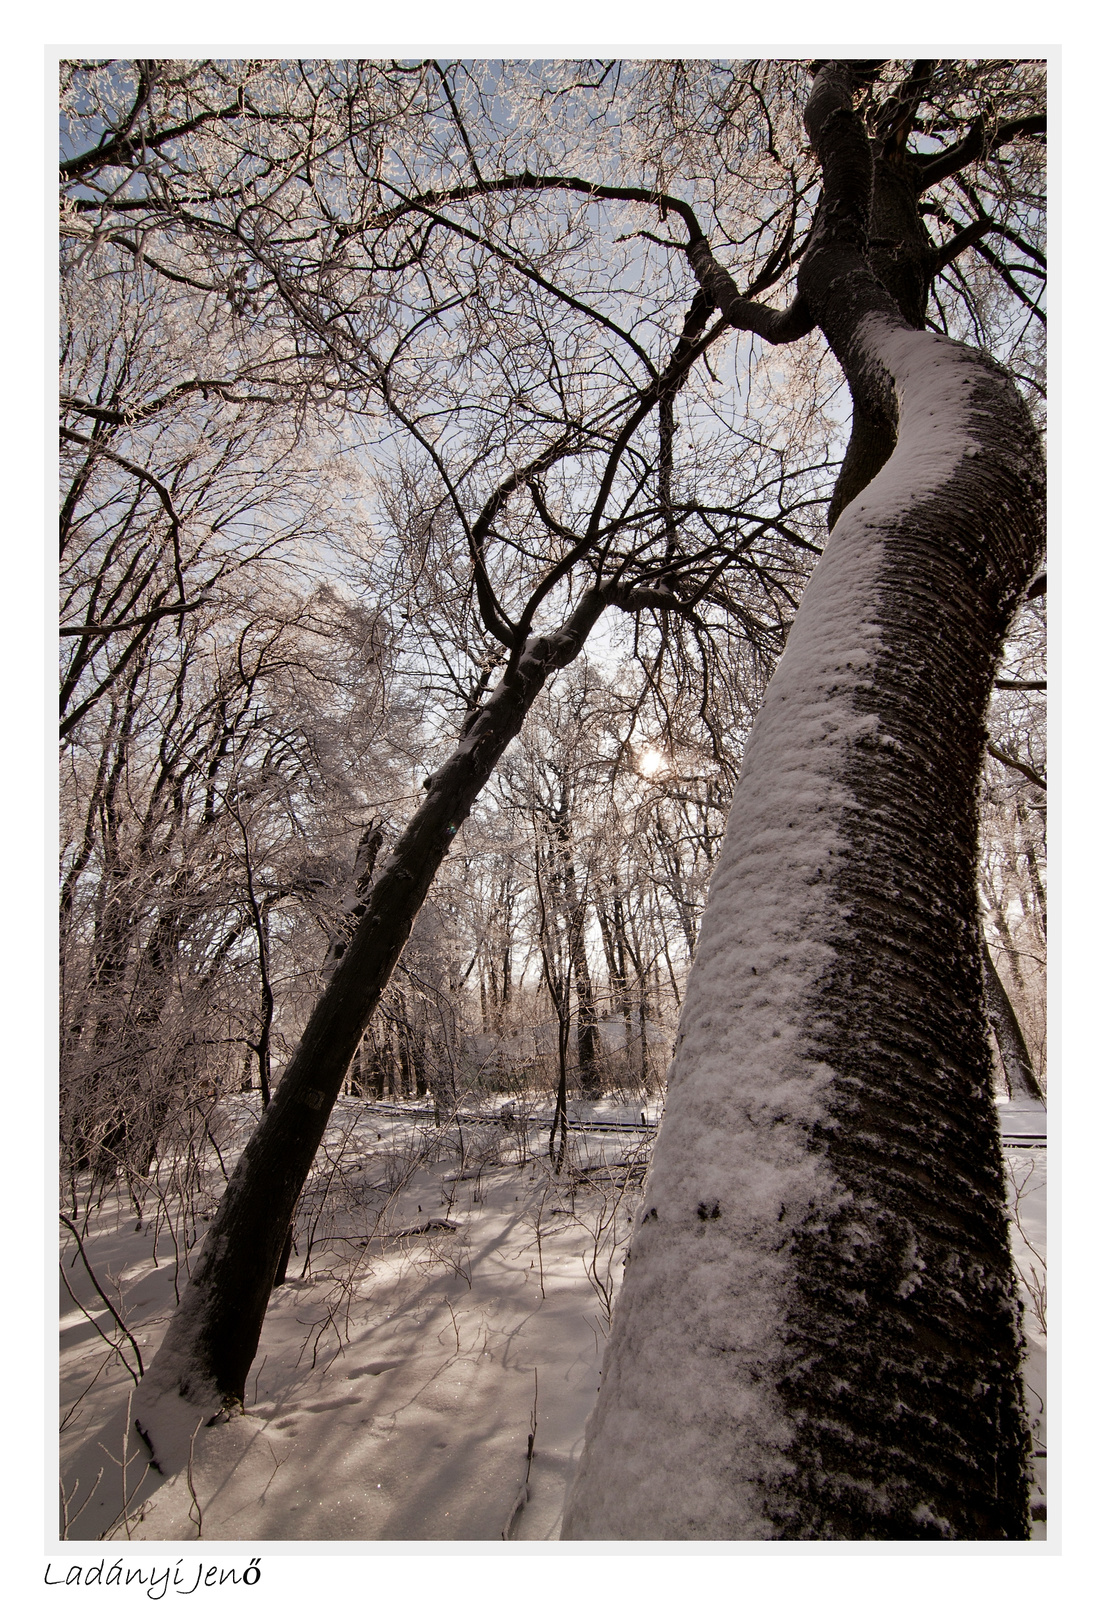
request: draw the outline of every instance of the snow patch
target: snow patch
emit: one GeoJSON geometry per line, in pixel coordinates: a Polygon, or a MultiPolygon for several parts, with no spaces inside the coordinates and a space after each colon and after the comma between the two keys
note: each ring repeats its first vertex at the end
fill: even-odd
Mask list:
{"type": "Polygon", "coordinates": [[[168,1477],[185,1468],[200,1429],[213,1420],[220,1407],[195,1403],[178,1391],[143,1386],[136,1396],[134,1411],[135,1427],[150,1451],[153,1465],[162,1476],[168,1477]]]}
{"type": "Polygon", "coordinates": [[[889,462],[846,510],[842,519],[859,517],[882,520],[908,508],[912,501],[924,498],[945,484],[961,460],[980,453],[971,430],[971,398],[977,359],[972,352],[938,334],[901,327],[874,313],[863,320],[858,342],[872,364],[883,366],[892,375],[900,405],[898,442],[889,462]]]}

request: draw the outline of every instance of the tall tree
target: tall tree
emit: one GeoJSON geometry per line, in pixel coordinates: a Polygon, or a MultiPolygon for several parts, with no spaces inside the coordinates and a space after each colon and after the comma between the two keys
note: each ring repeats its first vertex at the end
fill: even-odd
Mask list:
{"type": "Polygon", "coordinates": [[[940,153],[912,154],[907,140],[930,89],[934,64],[921,62],[879,107],[868,92],[880,64],[824,63],[816,72],[805,121],[822,168],[823,192],[786,321],[823,330],[848,380],[854,403],[853,437],[834,501],[835,532],[810,583],[751,737],[702,928],[661,1130],[582,1461],[565,1517],[564,1538],[801,1539],[1020,1539],[1028,1536],[1027,1436],[1019,1382],[1019,1319],[1003,1209],[1003,1177],[984,1020],[976,907],[977,787],[986,740],[985,714],[1003,635],[1043,553],[1043,466],[1034,428],[1013,380],[982,353],[923,328],[935,261],[925,250],[918,203],[932,182],[1012,131],[982,122],[940,153]]]}

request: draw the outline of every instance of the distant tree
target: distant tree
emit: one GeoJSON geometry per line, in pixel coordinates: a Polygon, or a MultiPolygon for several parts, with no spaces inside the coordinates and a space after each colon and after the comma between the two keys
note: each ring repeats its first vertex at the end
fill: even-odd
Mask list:
{"type": "Polygon", "coordinates": [[[1044,575],[1031,586],[1029,601],[1011,632],[991,708],[982,792],[980,887],[983,916],[988,1010],[1011,1094],[1038,1093],[1045,1074],[1045,947],[1047,928],[1047,900],[1045,875],[1046,765],[1044,575]]]}
{"type": "Polygon", "coordinates": [[[982,949],[984,993],[988,1020],[995,1038],[1010,1099],[1044,1100],[1017,1015],[984,940],[982,949]]]}

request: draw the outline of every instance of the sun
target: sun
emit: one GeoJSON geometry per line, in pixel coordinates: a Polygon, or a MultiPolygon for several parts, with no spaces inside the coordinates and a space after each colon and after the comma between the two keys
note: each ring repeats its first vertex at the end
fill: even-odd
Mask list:
{"type": "Polygon", "coordinates": [[[638,766],[642,775],[648,778],[654,776],[667,767],[668,763],[663,753],[652,746],[644,746],[639,755],[638,766]]]}

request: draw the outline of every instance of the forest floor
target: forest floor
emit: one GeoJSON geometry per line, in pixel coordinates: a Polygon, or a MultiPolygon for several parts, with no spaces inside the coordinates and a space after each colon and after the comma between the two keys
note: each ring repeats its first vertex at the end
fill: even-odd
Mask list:
{"type": "MultiPolygon", "coordinates": [[[[106,1537],[135,1540],[291,1541],[554,1540],[599,1379],[604,1345],[659,1106],[617,1098],[569,1107],[573,1118],[608,1124],[571,1132],[560,1172],[549,1157],[548,1130],[516,1117],[436,1125],[432,1114],[342,1097],[301,1207],[287,1282],[274,1291],[243,1415],[196,1434],[189,1468],[163,1482],[148,1482],[106,1537]]],[[[159,1343],[227,1171],[260,1111],[257,1095],[241,1095],[204,1110],[190,1141],[162,1162],[137,1200],[124,1189],[70,1197],[85,1259],[68,1227],[62,1233],[61,1473],[63,1537],[87,1538],[80,1513],[102,1474],[118,1472],[139,1352],[145,1366],[159,1343]],[[104,1438],[116,1418],[119,1454],[104,1438]]],[[[1014,1250],[1026,1297],[1026,1392],[1035,1423],[1035,1538],[1044,1538],[1044,1334],[1045,1150],[1007,1147],[1014,1250]]],[[[1001,1106],[1005,1135],[1031,1137],[1043,1113],[1001,1106]]]]}

